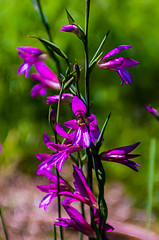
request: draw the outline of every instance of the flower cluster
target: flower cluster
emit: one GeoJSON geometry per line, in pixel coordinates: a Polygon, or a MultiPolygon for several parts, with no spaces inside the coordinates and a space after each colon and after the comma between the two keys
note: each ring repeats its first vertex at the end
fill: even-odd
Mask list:
{"type": "MultiPolygon", "coordinates": [[[[99,130],[96,116],[90,112],[89,89],[89,82],[90,72],[96,67],[101,69],[105,69],[117,72],[121,79],[121,83],[132,84],[132,78],[129,72],[124,68],[137,66],[138,62],[133,59],[120,57],[112,60],[112,56],[130,48],[130,45],[121,45],[115,48],[102,57],[100,52],[106,40],[104,40],[89,63],[87,34],[88,26],[86,26],[86,32],[78,25],[66,9],[69,25],[62,26],[61,31],[74,33],[84,44],[85,58],[84,80],[85,82],[85,98],[80,91],[79,82],[83,68],[78,65],[76,59],[74,64],[70,63],[68,56],[57,46],[53,42],[37,37],[45,46],[49,54],[45,53],[40,49],[27,46],[17,48],[19,56],[25,61],[19,68],[18,74],[25,74],[26,79],[30,76],[33,80],[39,82],[31,89],[31,96],[35,97],[39,95],[46,96],[46,89],[48,88],[60,91],[57,95],[47,96],[46,103],[49,107],[49,118],[53,130],[54,136],[48,136],[46,132],[43,135],[43,142],[51,152],[47,153],[39,153],[35,156],[41,161],[37,169],[37,175],[45,175],[50,182],[48,185],[38,185],[37,188],[46,194],[38,206],[46,210],[53,200],[57,199],[59,212],[57,220],[54,222],[54,226],[58,226],[73,229],[93,239],[106,239],[106,232],[111,232],[114,228],[107,223],[108,210],[105,200],[104,188],[105,180],[105,174],[103,165],[103,161],[114,162],[124,165],[136,171],[140,165],[130,160],[140,155],[131,153],[139,144],[139,142],[131,145],[116,148],[100,152],[100,148],[104,140],[103,136],[109,118],[105,122],[101,130],[99,130]],[[74,180],[73,185],[69,183],[60,175],[65,162],[70,159],[73,160],[73,176],[74,180]],[[60,106],[64,103],[71,104],[72,118],[65,122],[61,123],[59,122],[61,111],[60,106]],[[56,63],[58,76],[44,63],[50,54],[56,63]],[[59,68],[60,61],[56,62],[55,53],[59,57],[66,61],[67,67],[64,75],[59,68]],[[96,197],[92,189],[93,177],[94,173],[98,184],[98,192],[96,197]],[[84,212],[86,206],[90,206],[90,223],[84,212]],[[70,218],[61,218],[61,205],[64,209],[70,218]],[[80,203],[81,208],[81,212],[73,206],[74,202],[80,203]],[[30,74],[30,69],[34,66],[36,72],[30,74]],[[83,170],[86,162],[87,175],[86,177],[83,170]],[[56,169],[56,175],[53,174],[54,168],[56,169]],[[61,203],[61,198],[64,199],[61,203]]],[[[44,22],[44,25],[47,26],[47,32],[51,40],[48,23],[44,22]]],[[[36,4],[40,10],[40,14],[43,14],[38,0],[36,4]]],[[[86,25],[88,22],[89,4],[87,7],[87,18],[86,25]]],[[[42,16],[42,20],[45,21],[46,17],[42,16]]],[[[150,111],[156,115],[156,111],[150,111]]]]}

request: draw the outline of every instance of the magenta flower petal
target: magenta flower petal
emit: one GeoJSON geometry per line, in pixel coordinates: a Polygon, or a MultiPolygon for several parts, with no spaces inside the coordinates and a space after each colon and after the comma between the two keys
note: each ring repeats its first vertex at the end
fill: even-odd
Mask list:
{"type": "Polygon", "coordinates": [[[58,83],[59,82],[57,76],[52,72],[50,68],[48,68],[46,64],[42,61],[38,61],[40,62],[35,63],[35,67],[37,71],[42,77],[46,79],[51,80],[58,83]]]}
{"type": "Polygon", "coordinates": [[[33,73],[32,75],[31,73],[31,78],[36,81],[40,81],[43,85],[44,83],[45,88],[52,88],[58,90],[60,89],[60,85],[59,82],[56,81],[56,78],[48,79],[44,77],[38,73],[33,73]]]}
{"type": "Polygon", "coordinates": [[[103,58],[104,59],[116,54],[117,54],[121,53],[119,52],[125,50],[132,47],[133,46],[127,45],[121,45],[116,48],[108,52],[103,58]]]}
{"type": "Polygon", "coordinates": [[[40,49],[28,46],[20,46],[22,47],[17,47],[18,50],[29,53],[34,55],[38,55],[43,54],[43,50],[42,52],[40,49]]]}
{"type": "MultiPolygon", "coordinates": [[[[69,205],[61,203],[63,206],[65,210],[73,222],[74,223],[74,227],[73,225],[72,227],[88,236],[93,237],[91,238],[95,238],[96,235],[93,229],[92,228],[79,212],[73,207],[69,205]]],[[[58,225],[57,222],[53,223],[56,225],[58,225]]]]}
{"type": "Polygon", "coordinates": [[[77,34],[81,33],[80,32],[79,28],[75,25],[74,24],[72,25],[64,25],[61,29],[60,31],[69,32],[77,34]]]}
{"type": "Polygon", "coordinates": [[[19,47],[17,48],[18,52],[18,54],[24,61],[24,62],[20,67],[18,71],[18,74],[22,74],[25,73],[25,77],[29,77],[29,73],[31,66],[35,64],[40,61],[44,60],[46,58],[46,54],[45,54],[40,50],[36,48],[25,46],[27,47],[19,47]]]}
{"type": "Polygon", "coordinates": [[[136,61],[136,60],[128,58],[123,58],[123,60],[120,66],[121,67],[133,67],[139,64],[140,63],[136,61]]]}
{"type": "Polygon", "coordinates": [[[36,156],[39,160],[43,161],[47,160],[52,156],[49,154],[36,154],[36,156]]]}
{"type": "Polygon", "coordinates": [[[69,140],[69,139],[72,140],[73,140],[73,136],[67,133],[62,127],[60,123],[57,123],[56,128],[57,133],[64,138],[65,138],[69,140]]]}
{"type": "Polygon", "coordinates": [[[89,147],[91,142],[90,136],[86,125],[81,125],[83,126],[79,126],[77,130],[75,130],[73,143],[74,146],[78,145],[82,148],[89,147]]]}
{"type": "Polygon", "coordinates": [[[31,97],[38,97],[36,96],[40,95],[44,97],[46,94],[46,85],[39,83],[40,84],[36,84],[33,88],[32,87],[31,94],[30,93],[31,97]]]}
{"type": "Polygon", "coordinates": [[[73,129],[77,129],[79,127],[76,120],[74,119],[72,120],[70,120],[64,123],[64,127],[65,126],[68,128],[73,129]]]}
{"type": "Polygon", "coordinates": [[[76,166],[74,164],[73,166],[74,170],[73,172],[73,176],[75,180],[74,183],[74,187],[75,185],[76,191],[77,191],[83,196],[88,199],[92,202],[92,206],[93,206],[97,207],[97,203],[96,199],[94,195],[90,189],[86,181],[86,179],[84,175],[82,170],[76,166]]]}
{"type": "Polygon", "coordinates": [[[100,59],[99,60],[97,64],[98,68],[105,69],[118,72],[121,78],[121,84],[122,86],[124,82],[127,84],[132,84],[132,78],[129,72],[122,67],[133,67],[140,63],[138,63],[138,62],[133,59],[120,57],[119,58],[111,59],[107,59],[111,56],[117,53],[120,53],[120,51],[125,50],[131,47],[132,46],[126,45],[122,45],[114,49],[109,52],[103,57],[100,59]]]}
{"type": "Polygon", "coordinates": [[[153,115],[157,118],[158,122],[159,120],[159,113],[156,109],[151,107],[152,106],[146,106],[145,108],[153,115]]]}
{"type": "Polygon", "coordinates": [[[135,162],[129,160],[129,159],[134,158],[139,156],[141,155],[135,154],[128,154],[132,151],[140,144],[138,141],[138,143],[131,145],[122,147],[109,150],[106,151],[101,153],[100,156],[101,160],[111,161],[112,162],[116,162],[127,166],[132,169],[136,171],[138,171],[139,170],[135,167],[140,165],[135,163],[135,162]]]}
{"type": "Polygon", "coordinates": [[[45,133],[43,135],[43,140],[46,146],[51,149],[55,151],[62,151],[67,149],[69,147],[63,144],[61,145],[62,144],[57,144],[51,141],[49,136],[45,133]]]}
{"type": "Polygon", "coordinates": [[[126,84],[130,83],[128,84],[132,84],[132,78],[130,74],[126,69],[120,68],[118,69],[117,70],[117,71],[119,74],[121,78],[121,85],[123,85],[124,81],[126,84]]]}
{"type": "Polygon", "coordinates": [[[23,65],[22,63],[18,70],[18,73],[19,75],[24,73],[26,78],[30,77],[29,76],[30,69],[31,65],[27,63],[23,63],[23,65]]]}
{"type": "Polygon", "coordinates": [[[48,206],[55,197],[57,197],[57,193],[56,191],[53,195],[52,193],[45,196],[41,201],[39,205],[39,208],[44,207],[45,212],[46,211],[48,206]]]}
{"type": "Polygon", "coordinates": [[[78,116],[80,114],[84,114],[85,115],[87,111],[87,109],[85,105],[82,100],[75,96],[74,96],[72,100],[72,110],[75,116],[78,116]]]}

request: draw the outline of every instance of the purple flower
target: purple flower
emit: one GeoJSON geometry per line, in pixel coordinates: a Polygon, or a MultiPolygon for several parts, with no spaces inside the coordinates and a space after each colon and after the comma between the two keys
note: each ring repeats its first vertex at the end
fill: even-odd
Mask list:
{"type": "Polygon", "coordinates": [[[56,90],[60,90],[60,84],[58,79],[56,75],[46,66],[44,62],[40,61],[41,62],[37,62],[39,63],[35,65],[35,67],[38,73],[35,73],[31,74],[31,78],[36,81],[37,81],[41,82],[39,83],[32,88],[31,92],[31,96],[34,97],[38,96],[39,95],[43,96],[46,95],[46,88],[51,88],[56,90]]]}
{"type": "Polygon", "coordinates": [[[92,228],[80,213],[80,212],[75,209],[75,208],[70,205],[65,203],[61,203],[63,206],[68,215],[69,215],[70,219],[64,218],[58,218],[57,221],[54,222],[54,225],[56,225],[65,227],[73,229],[78,231],[92,238],[96,238],[96,235],[93,229],[92,228]]]}
{"type": "Polygon", "coordinates": [[[84,39],[84,33],[82,29],[78,26],[74,24],[70,25],[64,25],[60,30],[60,31],[69,32],[76,34],[80,39],[84,39]]]}
{"type": "Polygon", "coordinates": [[[151,107],[152,106],[145,106],[146,109],[153,115],[157,118],[158,121],[159,119],[159,113],[156,109],[151,107]]]}
{"type": "Polygon", "coordinates": [[[75,178],[74,185],[76,190],[73,192],[68,191],[60,192],[60,195],[66,196],[67,197],[64,202],[68,203],[66,204],[70,204],[74,201],[79,201],[84,203],[92,207],[93,207],[97,208],[98,206],[97,201],[94,195],[87,184],[86,179],[84,175],[82,170],[78,167],[74,165],[73,166],[74,170],[73,173],[74,180],[75,178]]]}
{"type": "Polygon", "coordinates": [[[2,151],[2,145],[0,143],[0,154],[2,151]]]}
{"type": "Polygon", "coordinates": [[[64,130],[59,123],[56,126],[56,130],[59,135],[67,139],[66,140],[64,143],[65,144],[57,144],[51,141],[49,136],[45,133],[44,132],[43,139],[43,140],[47,147],[57,152],[58,150],[58,153],[50,154],[37,154],[36,156],[38,159],[44,161],[38,166],[37,173],[39,175],[43,175],[45,171],[46,170],[51,171],[52,167],[56,164],[56,166],[59,172],[62,170],[63,163],[64,163],[71,153],[81,150],[80,146],[76,145],[75,147],[72,143],[73,139],[73,135],[66,132],[64,130]]]}
{"type": "MultiPolygon", "coordinates": [[[[44,211],[45,209],[46,211],[48,206],[54,198],[58,196],[58,192],[57,177],[53,174],[47,171],[44,171],[44,173],[46,176],[52,183],[48,185],[41,185],[37,186],[38,189],[43,192],[48,193],[41,201],[39,205],[39,208],[44,207],[44,211]]],[[[59,191],[66,191],[71,192],[72,190],[72,189],[65,181],[60,178],[59,180],[59,184],[60,186],[59,191]]]]}
{"type": "MultiPolygon", "coordinates": [[[[61,97],[61,102],[72,103],[72,101],[73,95],[69,93],[63,93],[61,97]]],[[[60,95],[52,95],[54,96],[47,97],[47,101],[46,104],[58,103],[57,102],[59,101],[60,95]]]]}
{"type": "Polygon", "coordinates": [[[47,55],[42,51],[40,49],[27,46],[23,46],[25,47],[17,47],[18,51],[18,55],[24,60],[24,63],[19,67],[18,74],[22,74],[25,73],[25,77],[27,78],[29,77],[29,73],[30,69],[33,64],[35,65],[35,68],[38,64],[38,62],[43,60],[47,58],[47,55]]]}
{"type": "Polygon", "coordinates": [[[85,105],[82,100],[81,100],[76,96],[74,96],[72,100],[72,110],[74,114],[77,118],[78,120],[75,119],[65,122],[64,125],[69,128],[74,129],[75,129],[73,143],[74,146],[78,145],[82,148],[89,147],[91,143],[91,140],[94,144],[96,140],[99,137],[100,133],[95,115],[92,114],[88,117],[86,117],[87,110],[85,105]]]}
{"type": "Polygon", "coordinates": [[[74,24],[70,25],[65,25],[59,30],[61,31],[74,33],[78,35],[80,33],[80,29],[74,24]]]}
{"type": "Polygon", "coordinates": [[[112,70],[113,71],[118,72],[121,78],[121,84],[122,86],[124,82],[127,84],[132,84],[132,78],[130,74],[124,67],[133,67],[137,65],[138,63],[138,62],[132,59],[128,58],[119,57],[119,58],[112,59],[108,58],[112,56],[113,55],[118,54],[121,52],[119,51],[125,50],[129,48],[131,48],[131,46],[127,45],[121,45],[107,53],[106,55],[99,60],[97,64],[99,68],[104,69],[112,70]]]}
{"type": "Polygon", "coordinates": [[[137,170],[136,166],[140,166],[138,167],[142,166],[130,160],[128,160],[139,156],[141,155],[135,154],[128,154],[132,151],[141,143],[139,141],[138,143],[131,145],[117,148],[105,151],[100,154],[101,161],[102,160],[113,162],[116,162],[127,166],[132,169],[136,171],[138,171],[138,168],[137,170]]]}

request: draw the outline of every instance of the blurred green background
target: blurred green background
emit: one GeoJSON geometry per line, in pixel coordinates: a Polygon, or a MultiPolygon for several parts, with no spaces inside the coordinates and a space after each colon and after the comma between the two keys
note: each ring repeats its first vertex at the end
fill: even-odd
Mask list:
{"type": "MultiPolygon", "coordinates": [[[[89,38],[89,53],[91,58],[99,45],[106,32],[110,29],[110,34],[103,50],[105,54],[110,50],[120,45],[124,44],[131,45],[131,49],[122,52],[121,56],[133,58],[141,63],[136,67],[129,69],[133,79],[133,84],[120,86],[120,77],[115,73],[110,71],[95,69],[91,75],[91,100],[93,103],[91,111],[96,114],[100,129],[108,113],[112,113],[105,135],[105,141],[103,145],[102,150],[133,144],[140,141],[140,145],[134,152],[142,155],[136,161],[142,166],[137,173],[125,167],[116,164],[105,163],[107,179],[109,181],[119,180],[123,182],[135,205],[145,209],[147,202],[147,193],[149,161],[149,152],[150,142],[152,138],[156,138],[156,146],[155,181],[153,201],[153,211],[159,216],[159,192],[158,188],[159,180],[159,143],[158,139],[159,133],[159,125],[155,118],[145,110],[145,106],[149,104],[158,109],[159,105],[159,2],[156,0],[130,0],[126,1],[110,0],[92,0],[91,4],[89,38]]],[[[42,136],[44,132],[51,134],[51,130],[48,124],[48,107],[45,103],[46,99],[41,97],[32,99],[30,96],[30,90],[34,84],[31,79],[25,79],[24,75],[17,75],[18,68],[22,62],[16,52],[16,47],[21,46],[34,46],[44,50],[44,47],[35,39],[28,37],[34,35],[38,35],[42,37],[47,38],[45,30],[31,1],[27,0],[22,1],[18,0],[0,0],[0,32],[1,32],[0,43],[0,141],[2,145],[2,152],[0,156],[0,164],[1,174],[8,175],[18,173],[35,174],[39,161],[35,158],[35,154],[41,152],[48,152],[42,141],[42,136]]],[[[83,66],[83,58],[84,56],[82,44],[75,35],[60,32],[60,28],[67,23],[65,9],[66,7],[77,22],[84,28],[84,17],[85,1],[62,0],[58,1],[45,0],[41,1],[43,9],[49,21],[54,42],[57,45],[67,54],[72,64],[76,58],[79,65],[83,66]]],[[[66,108],[63,121],[69,118],[70,110],[66,108]]],[[[56,72],[55,64],[50,60],[46,63],[56,72]]],[[[48,91],[48,95],[57,93],[54,91],[48,91]]],[[[81,89],[84,80],[81,77],[81,89]]]]}

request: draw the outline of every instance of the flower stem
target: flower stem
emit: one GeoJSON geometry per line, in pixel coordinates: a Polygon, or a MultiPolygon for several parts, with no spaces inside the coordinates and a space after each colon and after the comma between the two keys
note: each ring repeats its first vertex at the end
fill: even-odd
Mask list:
{"type": "Polygon", "coordinates": [[[90,4],[90,0],[86,0],[86,6],[85,23],[85,38],[83,42],[84,43],[85,57],[85,95],[87,107],[87,116],[91,115],[90,114],[89,105],[89,65],[88,48],[88,26],[89,20],[90,4]]]}
{"type": "Polygon", "coordinates": [[[0,208],[0,216],[2,224],[3,230],[5,235],[5,239],[8,240],[8,236],[6,226],[3,218],[2,211],[0,208]]]}
{"type": "MultiPolygon", "coordinates": [[[[46,17],[44,14],[42,9],[40,0],[37,0],[37,5],[40,17],[43,24],[46,30],[48,37],[49,41],[52,42],[53,42],[50,30],[50,27],[46,17]]],[[[52,52],[51,55],[53,59],[55,62],[58,73],[60,76],[61,70],[61,68],[59,60],[55,54],[56,53],[52,52]]]]}

